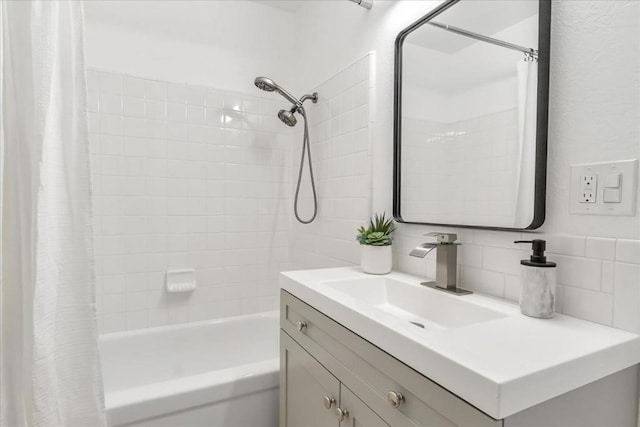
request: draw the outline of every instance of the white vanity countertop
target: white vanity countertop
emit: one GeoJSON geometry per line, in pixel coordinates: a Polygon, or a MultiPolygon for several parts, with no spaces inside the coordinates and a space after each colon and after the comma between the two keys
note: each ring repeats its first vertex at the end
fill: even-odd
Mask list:
{"type": "MultiPolygon", "coordinates": [[[[450,298],[464,298],[473,303],[502,312],[505,317],[466,326],[443,330],[431,330],[421,329],[391,315],[386,314],[355,298],[347,297],[322,283],[329,281],[377,277],[388,277],[418,284],[421,280],[417,277],[395,272],[385,276],[374,276],[366,274],[356,267],[282,272],[280,282],[281,288],[294,295],[496,419],[502,419],[542,402],[634,365],[640,363],[640,336],[620,330],[559,314],[550,319],[534,319],[520,314],[518,305],[507,301],[476,294],[450,298]]],[[[425,291],[443,293],[423,287],[425,291]]]]}

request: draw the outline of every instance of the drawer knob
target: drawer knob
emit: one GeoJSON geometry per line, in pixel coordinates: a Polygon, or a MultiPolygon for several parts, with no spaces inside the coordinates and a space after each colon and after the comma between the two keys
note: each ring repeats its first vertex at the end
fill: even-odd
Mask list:
{"type": "Polygon", "coordinates": [[[304,330],[307,328],[307,323],[303,321],[298,321],[297,324],[297,329],[302,332],[304,330]]]}
{"type": "Polygon", "coordinates": [[[393,391],[389,391],[387,395],[388,402],[390,403],[392,407],[397,408],[405,401],[404,396],[400,393],[393,391]]]}
{"type": "Polygon", "coordinates": [[[347,410],[346,409],[336,408],[335,413],[336,417],[339,422],[343,421],[346,418],[348,418],[349,414],[347,410]]]}
{"type": "Polygon", "coordinates": [[[329,396],[324,396],[323,398],[323,402],[324,406],[326,409],[330,409],[333,405],[336,402],[334,398],[329,396]]]}

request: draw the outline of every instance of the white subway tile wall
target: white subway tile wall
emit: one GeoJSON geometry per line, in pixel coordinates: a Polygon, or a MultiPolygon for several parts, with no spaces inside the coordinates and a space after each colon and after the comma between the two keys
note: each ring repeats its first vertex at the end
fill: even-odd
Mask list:
{"type": "MultiPolygon", "coordinates": [[[[292,133],[275,118],[275,112],[289,106],[270,96],[237,94],[90,70],[89,75],[89,119],[93,167],[99,316],[101,331],[106,332],[206,319],[276,308],[278,271],[294,268],[318,268],[359,264],[360,249],[355,239],[356,229],[371,216],[372,172],[371,143],[373,100],[372,55],[368,55],[318,86],[319,104],[306,103],[310,124],[311,148],[319,201],[318,219],[308,226],[292,220],[292,201],[302,146],[302,117],[292,133]],[[199,288],[191,295],[169,295],[164,292],[164,273],[167,268],[197,268],[199,288]]],[[[431,231],[457,232],[460,242],[459,273],[462,286],[517,302],[520,289],[520,260],[529,257],[528,247],[514,245],[513,240],[538,238],[547,239],[548,258],[558,263],[557,310],[561,313],[640,333],[640,240],[534,233],[504,232],[399,224],[394,243],[394,269],[429,278],[435,275],[435,255],[422,259],[407,256],[411,249],[427,240],[424,234],[431,231]]],[[[301,187],[300,215],[307,219],[312,213],[307,163],[301,187]]]]}
{"type": "MultiPolygon", "coordinates": [[[[318,215],[316,220],[308,225],[303,225],[292,219],[292,262],[296,268],[316,268],[349,265],[359,263],[360,252],[359,245],[355,239],[357,228],[367,222],[371,212],[370,137],[371,128],[370,103],[373,88],[370,76],[373,54],[368,54],[309,92],[319,92],[318,104],[305,103],[309,115],[311,151],[318,196],[318,215]]],[[[305,164],[302,181],[299,213],[303,219],[309,219],[313,212],[308,169],[305,164]]],[[[292,184],[295,189],[302,146],[303,128],[299,122],[292,146],[292,184]]]]}
{"type": "Polygon", "coordinates": [[[95,228],[96,273],[100,331],[110,332],[264,311],[277,308],[277,278],[279,271],[289,269],[290,211],[290,130],[278,121],[275,113],[284,106],[273,96],[265,96],[260,92],[241,94],[208,88],[145,79],[132,76],[88,70],[89,110],[95,228]],[[198,288],[193,293],[169,294],[164,290],[166,269],[196,268],[198,288]]]}
{"type": "Polygon", "coordinates": [[[513,224],[516,211],[517,180],[512,179],[517,175],[518,137],[518,113],[516,108],[450,123],[404,117],[402,128],[402,185],[402,217],[409,221],[427,216],[435,223],[462,223],[472,214],[476,225],[513,224]],[[426,165],[424,159],[430,159],[426,165]],[[423,194],[431,195],[428,199],[423,194]]]}

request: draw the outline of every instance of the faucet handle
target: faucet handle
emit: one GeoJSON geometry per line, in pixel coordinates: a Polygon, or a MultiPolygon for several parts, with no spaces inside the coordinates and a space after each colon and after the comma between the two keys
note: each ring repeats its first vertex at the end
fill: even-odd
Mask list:
{"type": "Polygon", "coordinates": [[[457,234],[451,233],[434,232],[430,232],[430,233],[425,234],[425,236],[435,236],[438,243],[449,244],[453,243],[455,242],[457,238],[457,234]]]}

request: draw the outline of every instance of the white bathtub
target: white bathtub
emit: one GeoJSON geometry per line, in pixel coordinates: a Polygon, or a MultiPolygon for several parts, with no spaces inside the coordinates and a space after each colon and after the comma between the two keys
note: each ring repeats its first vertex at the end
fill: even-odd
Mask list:
{"type": "Polygon", "coordinates": [[[127,332],[107,334],[100,337],[100,344],[108,424],[112,426],[197,427],[275,427],[278,423],[278,312],[259,314],[127,332]]]}

